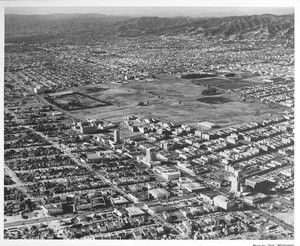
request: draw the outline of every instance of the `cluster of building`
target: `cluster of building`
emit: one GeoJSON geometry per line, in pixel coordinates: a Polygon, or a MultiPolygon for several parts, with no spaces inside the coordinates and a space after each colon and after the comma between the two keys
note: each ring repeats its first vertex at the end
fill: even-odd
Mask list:
{"type": "Polygon", "coordinates": [[[224,127],[209,121],[198,122],[197,126],[162,121],[156,118],[143,118],[131,115],[125,116],[123,122],[112,122],[102,119],[81,119],[63,111],[56,111],[53,106],[40,105],[40,94],[50,90],[57,90],[89,84],[153,78],[157,75],[176,75],[197,70],[227,69],[274,76],[289,75],[293,73],[293,50],[286,44],[279,45],[274,49],[275,40],[258,42],[254,40],[214,40],[199,42],[195,38],[163,36],[152,40],[132,42],[126,39],[118,39],[100,47],[69,45],[56,46],[36,45],[24,50],[18,58],[12,51],[6,57],[5,90],[4,140],[5,174],[4,201],[5,226],[4,237],[12,239],[63,239],[67,238],[124,239],[168,239],[189,238],[200,239],[233,238],[241,234],[272,230],[274,235],[280,234],[282,227],[289,228],[284,224],[276,225],[263,208],[272,214],[276,205],[275,194],[293,206],[294,168],[294,123],[293,106],[294,80],[286,78],[269,81],[262,85],[238,89],[247,100],[257,98],[263,102],[278,104],[288,110],[280,116],[264,120],[224,127]],[[29,213],[38,213],[35,223],[28,227],[22,225],[29,213]],[[21,212],[22,216],[15,227],[9,223],[21,212]],[[124,133],[129,133],[130,137],[123,138],[124,133]],[[39,223],[47,217],[48,223],[39,223]]]}
{"type": "Polygon", "coordinates": [[[226,214],[222,213],[218,213],[207,216],[200,216],[196,219],[193,219],[188,221],[186,220],[178,224],[178,227],[181,232],[186,233],[192,238],[196,239],[207,240],[215,240],[219,238],[225,239],[229,239],[237,235],[244,233],[258,232],[263,232],[267,233],[270,231],[278,229],[278,226],[270,221],[262,217],[254,212],[246,212],[239,211],[235,212],[231,212],[226,214]]]}
{"type": "Polygon", "coordinates": [[[264,103],[277,103],[281,105],[286,107],[293,108],[294,106],[294,77],[279,78],[281,77],[276,77],[273,79],[268,79],[263,85],[259,85],[245,88],[234,89],[234,91],[240,91],[244,97],[251,99],[255,98],[259,100],[264,103]]]}
{"type": "Polygon", "coordinates": [[[257,75],[293,75],[294,56],[292,47],[288,44],[277,40],[232,40],[202,40],[200,45],[197,37],[182,36],[158,37],[146,41],[138,40],[133,43],[131,39],[119,38],[101,45],[86,46],[78,45],[65,45],[33,44],[19,52],[10,52],[10,49],[16,49],[16,47],[7,46],[6,65],[6,70],[15,72],[22,83],[39,93],[49,89],[58,89],[89,84],[112,82],[122,83],[132,79],[145,80],[154,78],[158,75],[178,75],[195,70],[205,70],[228,69],[234,71],[248,71],[257,75]]]}

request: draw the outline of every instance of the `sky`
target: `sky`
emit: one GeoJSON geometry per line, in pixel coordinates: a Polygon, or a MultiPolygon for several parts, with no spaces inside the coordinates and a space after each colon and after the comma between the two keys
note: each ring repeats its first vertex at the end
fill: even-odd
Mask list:
{"type": "Polygon", "coordinates": [[[294,13],[294,8],[290,7],[214,7],[170,6],[165,7],[161,6],[139,6],[141,7],[133,6],[116,7],[104,6],[85,6],[75,7],[71,6],[65,7],[61,6],[37,7],[34,6],[30,7],[5,7],[5,14],[13,14],[32,15],[36,14],[40,15],[58,13],[98,13],[108,15],[135,16],[154,16],[165,17],[180,16],[203,17],[218,17],[229,16],[263,14],[275,14],[277,15],[294,13]]]}

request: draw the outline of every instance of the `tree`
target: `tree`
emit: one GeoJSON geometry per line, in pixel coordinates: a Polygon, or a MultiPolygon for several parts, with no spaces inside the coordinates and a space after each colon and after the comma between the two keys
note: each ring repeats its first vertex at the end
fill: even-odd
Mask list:
{"type": "Polygon", "coordinates": [[[209,85],[209,87],[205,89],[202,91],[202,95],[213,95],[217,93],[218,92],[217,88],[213,87],[210,87],[209,85]]]}

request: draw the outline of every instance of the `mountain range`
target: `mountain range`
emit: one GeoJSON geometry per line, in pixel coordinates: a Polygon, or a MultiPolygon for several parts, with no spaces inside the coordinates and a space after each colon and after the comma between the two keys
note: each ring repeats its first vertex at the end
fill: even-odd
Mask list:
{"type": "Polygon", "coordinates": [[[284,38],[294,38],[294,15],[276,15],[268,14],[260,15],[242,16],[201,18],[183,17],[140,17],[136,18],[120,16],[113,16],[98,14],[61,14],[39,15],[23,15],[7,14],[5,17],[5,36],[6,42],[38,42],[47,39],[48,42],[59,39],[63,42],[67,40],[73,40],[73,42],[80,42],[87,39],[94,41],[98,39],[110,37],[136,37],[154,35],[154,36],[167,35],[183,35],[207,38],[214,37],[226,37],[235,36],[241,38],[256,38],[254,39],[281,37],[284,38]]]}

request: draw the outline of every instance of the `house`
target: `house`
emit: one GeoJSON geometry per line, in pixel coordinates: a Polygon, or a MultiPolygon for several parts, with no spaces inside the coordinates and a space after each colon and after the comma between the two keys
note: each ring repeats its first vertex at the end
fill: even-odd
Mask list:
{"type": "Polygon", "coordinates": [[[149,228],[144,228],[143,227],[142,232],[144,238],[148,238],[150,234],[149,228]]]}
{"type": "Polygon", "coordinates": [[[86,156],[86,158],[85,158],[88,163],[98,163],[102,161],[103,159],[103,157],[102,157],[96,153],[87,153],[86,156]]]}
{"type": "Polygon", "coordinates": [[[134,238],[137,240],[141,240],[142,238],[142,234],[140,229],[135,230],[133,233],[132,232],[134,238]]]}
{"type": "Polygon", "coordinates": [[[155,188],[157,189],[153,189],[149,190],[149,194],[153,196],[155,199],[162,198],[168,198],[170,194],[169,193],[168,191],[162,188],[155,188]]]}
{"type": "Polygon", "coordinates": [[[157,237],[158,233],[157,235],[157,231],[156,228],[152,227],[150,229],[150,235],[153,237],[157,237]]]}

